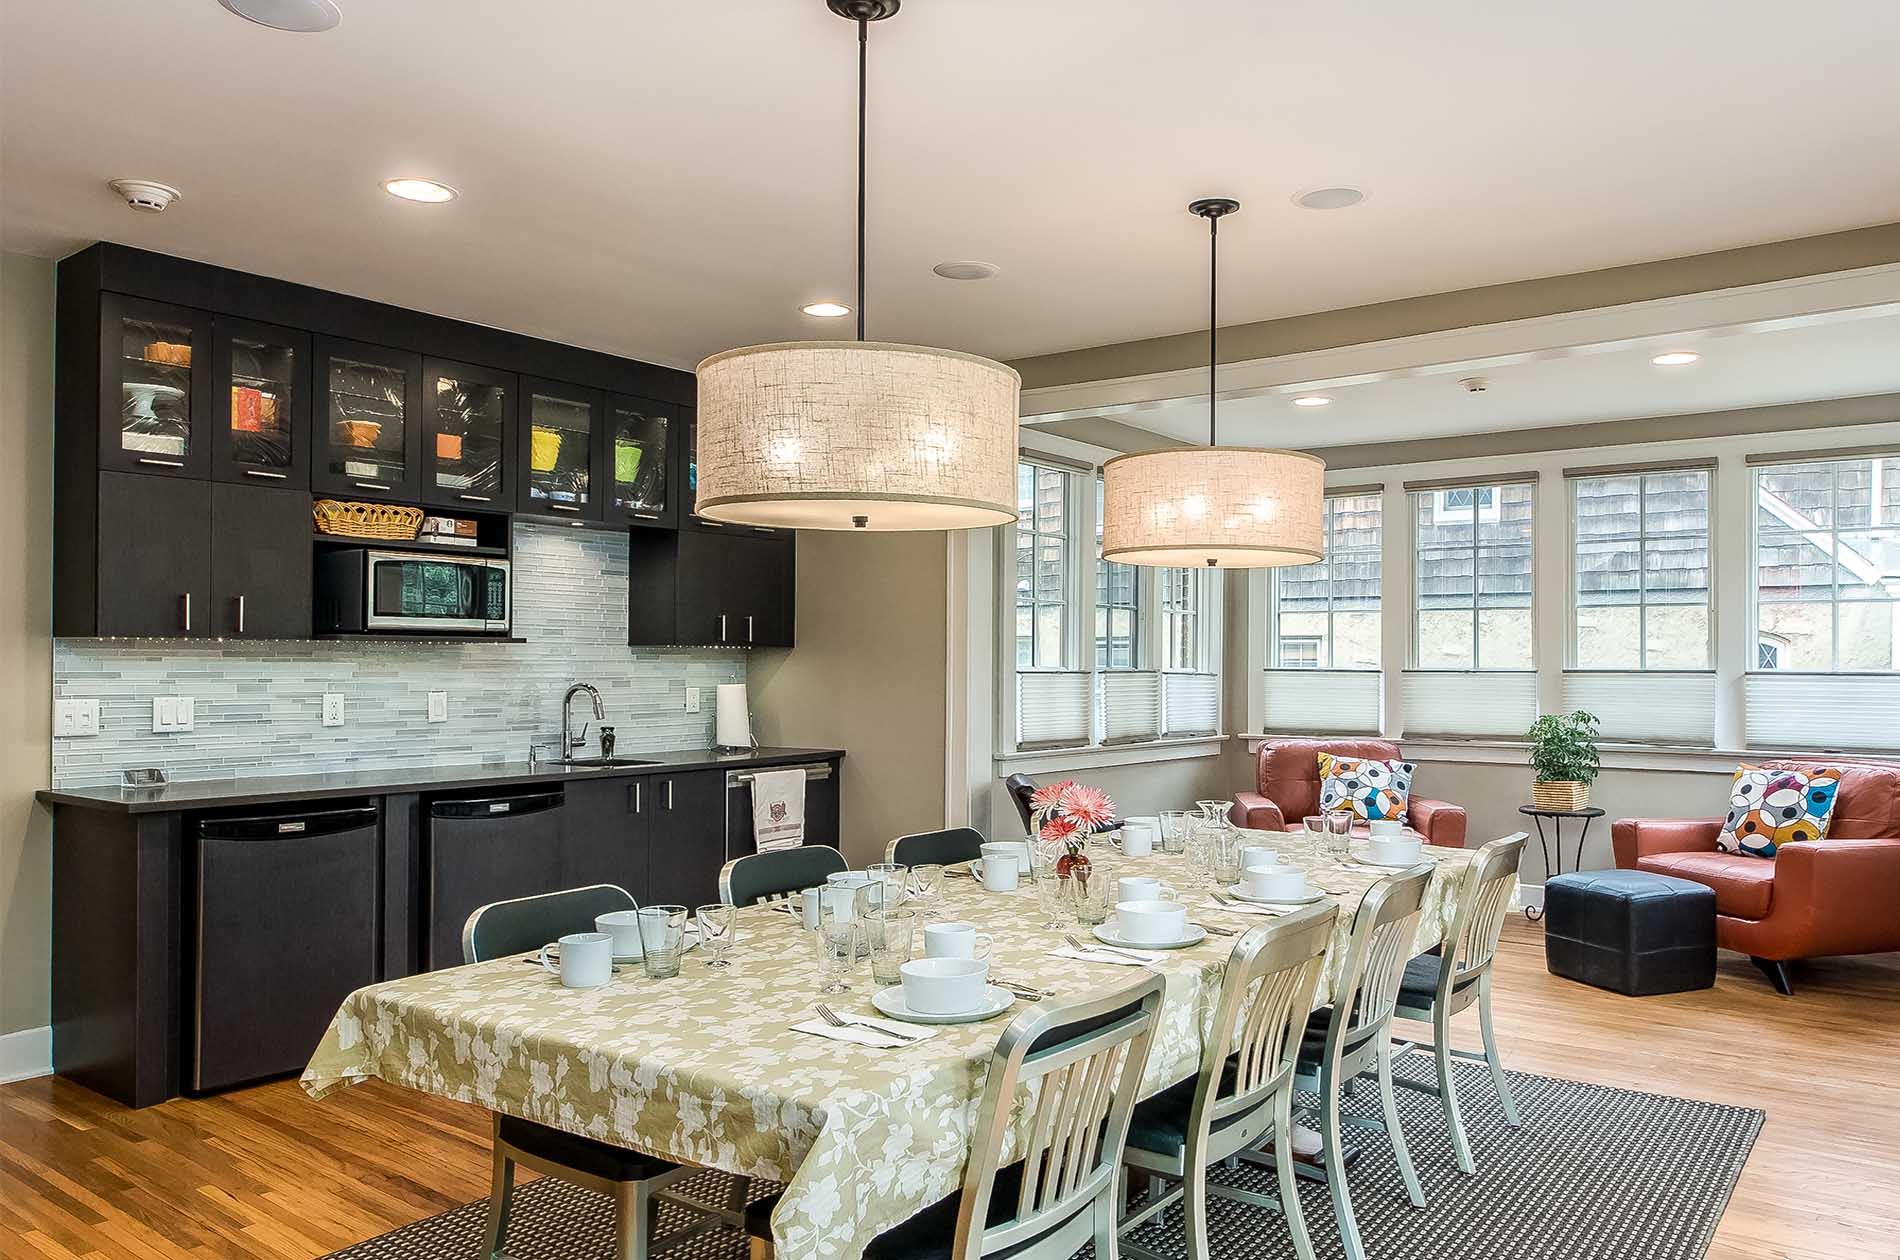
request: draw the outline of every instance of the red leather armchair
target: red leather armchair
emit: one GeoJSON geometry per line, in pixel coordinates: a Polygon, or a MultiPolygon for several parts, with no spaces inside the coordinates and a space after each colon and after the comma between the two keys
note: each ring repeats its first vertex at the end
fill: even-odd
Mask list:
{"type": "MultiPolygon", "coordinates": [[[[1304,817],[1318,811],[1320,786],[1318,754],[1324,752],[1339,756],[1392,760],[1402,758],[1398,744],[1380,740],[1281,739],[1262,742],[1257,755],[1257,792],[1237,792],[1230,815],[1236,825],[1267,830],[1286,830],[1288,821],[1297,829],[1304,817]]],[[[1432,845],[1463,848],[1466,840],[1467,816],[1464,807],[1414,796],[1408,802],[1406,823],[1432,845]]]]}
{"type": "MultiPolygon", "coordinates": [[[[1827,838],[1781,846],[1773,860],[1716,851],[1721,820],[1623,819],[1611,824],[1616,865],[1685,878],[1711,887],[1716,893],[1718,946],[1750,955],[1782,994],[1792,991],[1786,963],[1796,959],[1900,950],[1900,763],[1845,765],[1827,838]]],[[[1766,768],[1814,769],[1837,762],[1780,761],[1763,763],[1766,768]]]]}

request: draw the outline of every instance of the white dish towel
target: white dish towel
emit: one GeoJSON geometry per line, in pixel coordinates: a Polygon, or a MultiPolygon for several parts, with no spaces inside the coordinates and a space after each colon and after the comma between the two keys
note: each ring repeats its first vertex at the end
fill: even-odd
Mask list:
{"type": "Polygon", "coordinates": [[[806,771],[800,769],[762,770],[754,773],[751,783],[754,833],[757,851],[762,853],[802,845],[804,837],[806,771]]]}

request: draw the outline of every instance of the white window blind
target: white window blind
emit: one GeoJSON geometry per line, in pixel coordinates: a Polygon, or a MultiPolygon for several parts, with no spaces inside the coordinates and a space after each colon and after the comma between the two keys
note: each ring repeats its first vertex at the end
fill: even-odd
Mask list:
{"type": "Polygon", "coordinates": [[[1531,671],[1415,671],[1404,671],[1401,682],[1402,710],[1406,736],[1437,735],[1480,736],[1522,738],[1537,715],[1537,675],[1531,671]]]}
{"type": "Polygon", "coordinates": [[[1097,675],[1101,688],[1102,742],[1110,743],[1157,738],[1161,728],[1161,675],[1151,671],[1107,671],[1097,675]]]}
{"type": "Polygon", "coordinates": [[[1323,670],[1294,668],[1265,670],[1265,731],[1277,733],[1307,733],[1376,734],[1380,733],[1384,674],[1375,670],[1323,670]]]}
{"type": "Polygon", "coordinates": [[[1218,675],[1198,673],[1168,673],[1163,676],[1163,733],[1170,736],[1218,733],[1219,728],[1220,702],[1220,680],[1218,675]]]}
{"type": "Polygon", "coordinates": [[[1072,671],[1018,672],[1017,723],[1017,747],[1022,748],[1041,748],[1085,745],[1090,742],[1091,714],[1090,709],[1091,673],[1072,671]]]}
{"type": "Polygon", "coordinates": [[[1709,746],[1714,742],[1716,683],[1713,672],[1647,671],[1566,671],[1563,676],[1565,710],[1586,710],[1599,718],[1602,737],[1613,740],[1709,746]]]}
{"type": "Polygon", "coordinates": [[[1889,750],[1900,746],[1900,674],[1826,674],[1775,672],[1747,674],[1744,680],[1746,738],[1750,747],[1787,747],[1826,750],[1889,750]]]}

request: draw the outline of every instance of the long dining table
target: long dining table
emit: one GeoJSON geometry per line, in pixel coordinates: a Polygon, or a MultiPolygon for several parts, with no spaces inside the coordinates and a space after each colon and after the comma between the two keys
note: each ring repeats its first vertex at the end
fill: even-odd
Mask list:
{"type": "MultiPolygon", "coordinates": [[[[776,1253],[787,1260],[859,1256],[871,1239],[959,1189],[991,1052],[1016,1007],[986,1022],[938,1026],[926,1040],[886,1050],[795,1032],[822,1000],[847,1013],[872,1015],[869,967],[858,968],[848,994],[823,998],[817,952],[799,918],[761,905],[740,910],[730,967],[713,971],[689,953],[680,976],[652,981],[634,966],[599,988],[569,990],[526,955],[403,978],[363,988],[344,1001],[300,1081],[314,1098],[374,1078],[692,1165],[785,1183],[772,1223],[776,1253]]],[[[1046,930],[1033,883],[1008,893],[990,892],[968,877],[948,879],[926,921],[969,921],[994,938],[992,971],[1065,1000],[1126,985],[1142,974],[1132,968],[1051,956],[1066,945],[1063,930],[1046,930]]],[[[1148,1097],[1196,1072],[1234,937],[1210,933],[1205,943],[1161,955],[1152,968],[1165,977],[1166,995],[1141,1094],[1148,1097]]],[[[1338,976],[1352,913],[1368,888],[1391,872],[1329,855],[1302,833],[1248,832],[1246,842],[1266,845],[1299,867],[1342,908],[1316,1001],[1327,1003],[1338,976]]],[[[1179,891],[1200,924],[1242,931],[1274,920],[1216,909],[1180,855],[1128,859],[1100,842],[1091,849],[1094,879],[1151,874],[1179,891]]],[[[1414,952],[1438,945],[1448,930],[1471,851],[1427,847],[1422,860],[1433,866],[1414,952]]]]}

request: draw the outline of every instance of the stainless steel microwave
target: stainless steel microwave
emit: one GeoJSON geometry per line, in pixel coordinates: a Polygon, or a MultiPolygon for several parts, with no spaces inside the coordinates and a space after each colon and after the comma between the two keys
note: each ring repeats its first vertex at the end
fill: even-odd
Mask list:
{"type": "Polygon", "coordinates": [[[348,548],[327,550],[319,555],[315,579],[318,629],[326,633],[413,632],[437,631],[507,633],[511,627],[511,569],[508,560],[348,548]]]}

